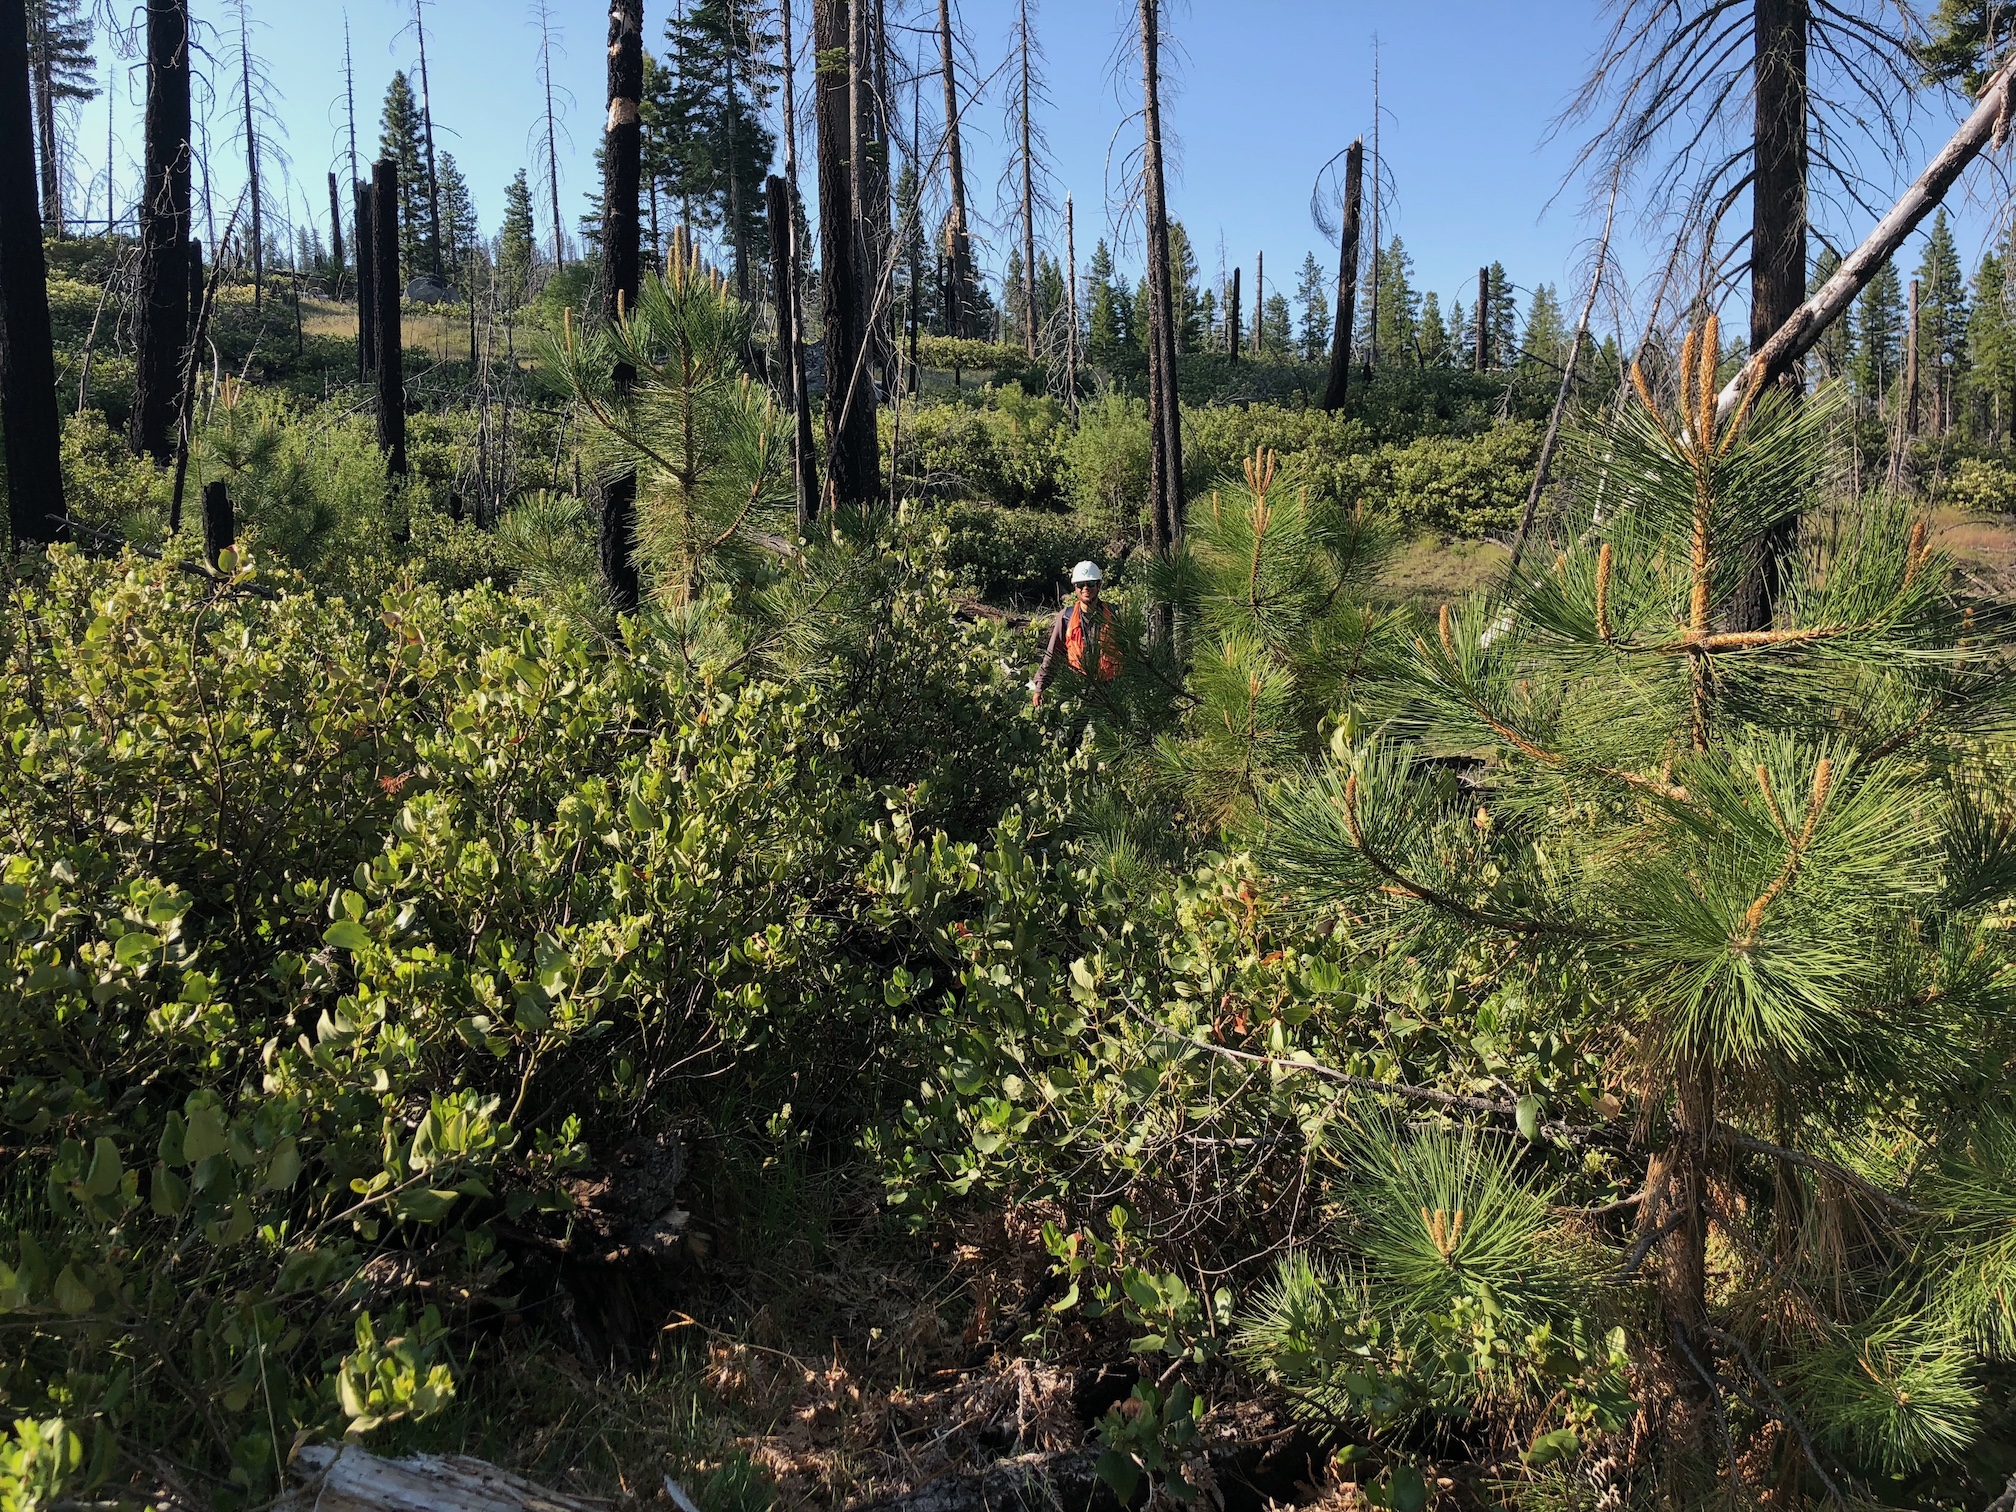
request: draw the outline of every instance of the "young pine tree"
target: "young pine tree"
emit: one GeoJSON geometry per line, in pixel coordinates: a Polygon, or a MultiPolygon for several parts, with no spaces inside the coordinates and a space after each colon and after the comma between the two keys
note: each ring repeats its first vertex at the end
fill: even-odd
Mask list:
{"type": "Polygon", "coordinates": [[[1382,617],[1361,607],[1365,592],[1390,553],[1393,532],[1361,510],[1345,510],[1325,494],[1278,482],[1276,457],[1263,450],[1245,464],[1243,477],[1191,503],[1181,547],[1154,570],[1151,593],[1175,605],[1193,654],[1187,686],[1197,701],[1158,746],[1159,765],[1182,789],[1185,811],[1207,823],[1225,823],[1249,812],[1263,785],[1313,754],[1322,717],[1345,702],[1367,665],[1382,617]]]}
{"type": "Polygon", "coordinates": [[[1632,1163],[1637,1243],[1622,1268],[1662,1316],[1635,1337],[1646,1406],[1682,1457],[1760,1456],[1774,1427],[1791,1498],[1954,1461],[1975,1439],[1987,1401],[1980,1364],[2016,1341],[2016,1255],[2007,1215],[2016,1209],[2016,1125],[2006,1102],[2012,976],[1995,922],[2016,885],[2016,818],[1981,762],[1981,736],[2004,727],[2012,691],[2009,612],[1968,600],[1919,519],[1885,499],[1847,506],[1836,530],[1807,532],[1771,631],[1721,629],[1759,541],[1813,502],[1834,419],[1829,400],[1750,395],[1734,416],[1717,419],[1715,324],[1685,341],[1678,411],[1655,405],[1646,384],[1580,452],[1602,525],[1525,568],[1497,595],[1425,626],[1398,665],[1379,729],[1348,720],[1326,768],[1273,794],[1265,864],[1306,903],[1331,907],[1364,951],[1395,962],[1475,965],[1481,979],[1525,984],[1530,1028],[1588,1046],[1627,1103],[1610,1139],[1574,1108],[1520,1107],[1527,1136],[1563,1115],[1569,1143],[1596,1137],[1632,1163]],[[1465,787],[1436,769],[1449,751],[1477,762],[1465,787]]]}
{"type": "Polygon", "coordinates": [[[1449,367],[1453,360],[1453,348],[1449,327],[1443,315],[1438,294],[1430,290],[1424,297],[1420,329],[1420,347],[1422,364],[1429,368],[1441,369],[1449,367]]]}
{"type": "Polygon", "coordinates": [[[767,389],[748,378],[743,361],[752,333],[752,314],[718,274],[701,269],[696,248],[690,261],[674,260],[665,277],[646,277],[635,309],[611,329],[579,334],[568,320],[564,345],[547,353],[584,410],[584,445],[604,469],[634,469],[638,481],[637,556],[653,595],[671,608],[691,606],[708,586],[731,586],[747,580],[758,563],[767,560],[761,537],[791,529],[795,515],[790,426],[767,389]],[[610,375],[620,362],[637,374],[628,392],[617,393],[610,375]]]}
{"type": "Polygon", "coordinates": [[[1534,290],[1527,314],[1524,332],[1518,347],[1520,365],[1539,371],[1558,370],[1567,362],[1569,337],[1557,294],[1551,285],[1543,284],[1534,290]]]}
{"type": "Polygon", "coordinates": [[[1268,356],[1278,359],[1286,359],[1292,355],[1294,348],[1293,321],[1289,303],[1285,294],[1274,292],[1267,296],[1262,317],[1262,349],[1268,356]]]}
{"type": "Polygon", "coordinates": [[[2016,319],[2011,318],[2016,306],[2016,292],[2011,289],[2012,268],[2006,245],[2003,253],[1985,253],[1975,276],[1969,324],[1969,377],[1988,436],[1998,439],[2009,434],[2016,425],[2016,319]]]}

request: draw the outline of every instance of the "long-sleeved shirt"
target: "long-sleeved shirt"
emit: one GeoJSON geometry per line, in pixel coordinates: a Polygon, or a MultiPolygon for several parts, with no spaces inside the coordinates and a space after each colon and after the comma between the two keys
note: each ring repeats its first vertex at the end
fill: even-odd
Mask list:
{"type": "MultiPolygon", "coordinates": [[[[1068,633],[1073,614],[1086,608],[1076,598],[1052,619],[1045,650],[1034,681],[1034,691],[1040,697],[1046,689],[1061,658],[1068,660],[1068,633]]],[[[1108,628],[1110,619],[1103,603],[1096,600],[1089,606],[1092,612],[1088,623],[1086,639],[1096,647],[1098,636],[1108,628]]],[[[1109,648],[1103,652],[1094,650],[1095,666],[1101,665],[1114,654],[1109,648]]]]}

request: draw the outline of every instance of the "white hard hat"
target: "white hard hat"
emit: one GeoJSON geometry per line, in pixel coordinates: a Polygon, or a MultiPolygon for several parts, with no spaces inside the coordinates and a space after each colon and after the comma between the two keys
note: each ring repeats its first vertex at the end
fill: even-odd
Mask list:
{"type": "Polygon", "coordinates": [[[1089,560],[1078,562],[1073,570],[1071,580],[1074,585],[1089,583],[1099,583],[1103,581],[1103,573],[1097,564],[1089,560]]]}

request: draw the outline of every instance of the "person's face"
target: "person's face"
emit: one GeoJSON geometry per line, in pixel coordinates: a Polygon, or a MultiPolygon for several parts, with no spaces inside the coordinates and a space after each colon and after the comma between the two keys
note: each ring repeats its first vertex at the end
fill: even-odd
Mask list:
{"type": "Polygon", "coordinates": [[[1078,585],[1077,589],[1079,600],[1088,604],[1096,601],[1099,597],[1101,585],[1097,582],[1086,582],[1078,585]]]}

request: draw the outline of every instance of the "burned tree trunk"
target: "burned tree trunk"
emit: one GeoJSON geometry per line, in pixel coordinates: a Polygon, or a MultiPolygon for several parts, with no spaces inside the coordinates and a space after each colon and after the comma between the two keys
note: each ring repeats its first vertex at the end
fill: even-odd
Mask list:
{"type": "MultiPolygon", "coordinates": [[[[1141,0],[1139,10],[1143,66],[1145,210],[1150,303],[1149,331],[1151,448],[1150,483],[1150,548],[1158,555],[1166,555],[1181,541],[1183,499],[1180,403],[1160,101],[1159,36],[1159,0],[1141,0]]],[[[1173,606],[1163,604],[1150,607],[1150,636],[1166,645],[1174,636],[1173,606]]]]}
{"type": "Polygon", "coordinates": [[[798,535],[808,537],[817,505],[817,460],[803,350],[792,291],[798,286],[790,190],[784,179],[773,176],[765,183],[771,239],[779,373],[793,417],[793,473],[798,535]]]}
{"type": "MultiPolygon", "coordinates": [[[[1754,0],[1754,158],[1752,178],[1751,295],[1750,351],[1757,354],[1799,309],[1806,296],[1808,223],[1807,208],[1808,132],[1808,44],[1810,0],[1754,0]]],[[[1771,626],[1789,560],[1796,547],[1800,519],[1795,515],[1774,526],[1756,546],[1729,613],[1733,628],[1759,631],[1771,626]]],[[[1776,378],[1790,392],[1802,385],[1797,368],[1789,365],[1776,378]]]]}
{"type": "Polygon", "coordinates": [[[148,84],[145,117],[145,164],[140,214],[140,253],[138,269],[135,394],[130,433],[132,449],[164,465],[172,459],[178,373],[188,329],[186,250],[190,227],[191,171],[191,86],[188,0],[147,0],[148,84]]]}
{"type": "Polygon", "coordinates": [[[1488,267],[1479,267],[1475,320],[1474,369],[1480,374],[1487,370],[1490,353],[1490,329],[1491,305],[1488,267]]]}
{"type": "MultiPolygon", "coordinates": [[[[867,339],[857,187],[851,172],[858,122],[854,109],[853,71],[822,64],[817,74],[816,105],[826,380],[825,413],[828,448],[825,502],[868,502],[880,496],[875,395],[867,368],[867,339]]],[[[814,42],[821,60],[844,56],[858,64],[859,46],[848,46],[853,27],[848,0],[816,0],[814,42]]]]}
{"type": "Polygon", "coordinates": [[[51,325],[37,193],[24,0],[0,0],[0,422],[3,426],[11,530],[15,549],[63,538],[65,513],[51,325]]]}
{"type": "Polygon", "coordinates": [[[354,230],[357,270],[358,324],[358,360],[360,380],[367,380],[376,367],[375,327],[376,319],[376,236],[373,224],[371,189],[366,183],[359,181],[354,184],[355,217],[354,230]]]}
{"type": "Polygon", "coordinates": [[[1915,440],[1920,430],[1920,281],[1914,278],[1909,282],[1907,325],[1905,345],[1906,441],[1915,440]]]}
{"type": "Polygon", "coordinates": [[[327,175],[332,226],[332,257],[335,274],[330,292],[332,297],[340,298],[342,281],[347,265],[346,253],[341,220],[341,207],[336,174],[332,171],[327,175]]]}
{"type": "Polygon", "coordinates": [[[944,92],[945,138],[951,205],[948,223],[949,263],[946,292],[948,334],[956,339],[969,336],[967,303],[972,277],[970,226],[967,210],[958,91],[950,0],[939,0],[939,28],[944,92]]]}
{"type": "Polygon", "coordinates": [[[233,508],[226,481],[218,478],[205,484],[202,499],[202,518],[205,559],[214,571],[218,566],[220,553],[234,544],[236,534],[233,508]]]}
{"type": "Polygon", "coordinates": [[[1034,225],[1033,145],[1030,50],[1027,0],[1020,0],[1018,28],[1020,75],[1019,117],[1021,168],[1021,210],[1024,260],[1023,279],[1025,354],[1033,363],[1038,354],[1037,331],[1037,293],[1038,287],[1034,225]]]}
{"type": "Polygon", "coordinates": [[[1242,344],[1241,333],[1241,269],[1236,267],[1232,270],[1227,309],[1227,350],[1230,359],[1234,364],[1238,362],[1242,344]]]}
{"type": "Polygon", "coordinates": [[[424,27],[423,0],[415,0],[414,10],[420,84],[420,105],[429,211],[431,270],[437,280],[444,279],[439,189],[424,27]]]}
{"type": "Polygon", "coordinates": [[[371,213],[373,244],[374,327],[373,342],[377,358],[377,437],[389,478],[400,479],[407,474],[405,399],[403,381],[403,347],[400,306],[398,226],[398,170],[396,162],[385,158],[374,164],[371,213]]]}
{"type": "Polygon", "coordinates": [[[256,119],[250,71],[249,42],[246,13],[240,9],[241,79],[250,216],[251,257],[255,313],[263,307],[264,243],[263,238],[263,212],[256,119]]]}
{"type": "MultiPolygon", "coordinates": [[[[643,85],[643,0],[611,0],[609,22],[602,234],[602,320],[613,326],[635,307],[640,287],[641,98],[643,85]]],[[[606,477],[602,483],[600,556],[605,587],[618,613],[634,613],[642,598],[636,555],[637,474],[628,466],[606,477]]],[[[612,376],[619,397],[628,393],[637,377],[630,364],[618,362],[612,376]]]]}
{"type": "Polygon", "coordinates": [[[1358,274],[1364,151],[1362,140],[1352,142],[1347,152],[1340,260],[1330,368],[1323,404],[1326,411],[1335,412],[1344,408],[1348,394],[1352,334],[1355,328],[1355,304],[1358,274]]]}
{"type": "Polygon", "coordinates": [[[1265,353],[1265,339],[1264,250],[1256,254],[1256,275],[1253,293],[1252,350],[1256,359],[1265,353]]]}

